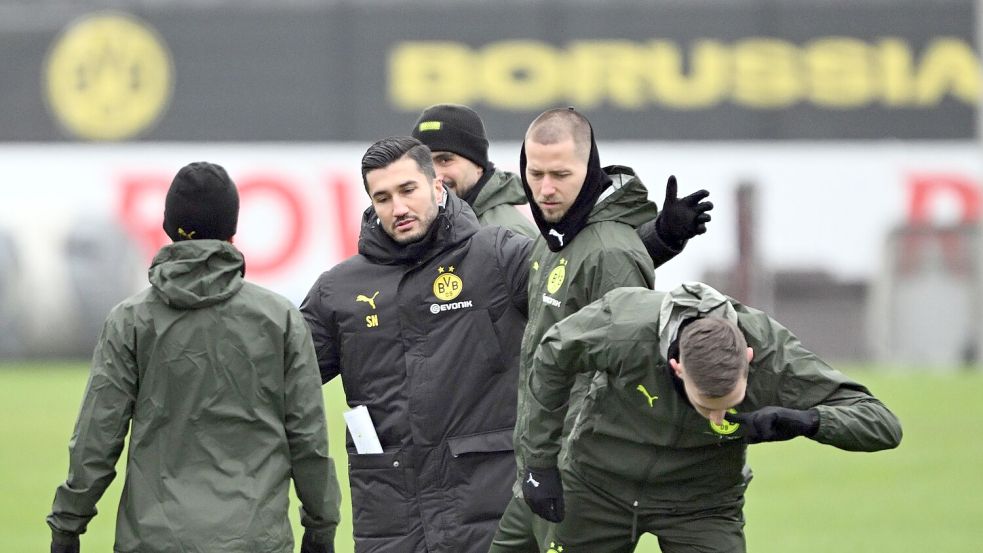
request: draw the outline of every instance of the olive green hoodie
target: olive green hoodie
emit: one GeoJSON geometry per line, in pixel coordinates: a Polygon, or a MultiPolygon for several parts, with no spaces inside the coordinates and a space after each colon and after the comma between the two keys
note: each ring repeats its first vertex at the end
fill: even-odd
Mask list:
{"type": "Polygon", "coordinates": [[[152,287],[118,304],[108,316],[94,354],[89,380],[71,441],[68,478],[56,491],[52,512],[47,519],[55,541],[64,542],[85,531],[103,493],[115,476],[115,466],[129,432],[125,482],[117,516],[115,552],[287,553],[293,550],[292,530],[288,518],[288,486],[292,477],[302,505],[302,523],[322,540],[332,540],[339,517],[339,489],[328,448],[322,396],[316,358],[308,328],[298,310],[284,298],[243,280],[244,258],[230,243],[216,240],[191,240],[164,246],[156,256],[148,273],[152,287]]]}
{"type": "Polygon", "coordinates": [[[874,451],[896,447],[902,436],[899,420],[863,386],[835,370],[805,348],[790,331],[762,312],[744,305],[701,283],[687,283],[667,293],[640,288],[623,288],[611,292],[549,330],[535,356],[527,387],[532,390],[524,442],[516,445],[531,466],[540,468],[558,465],[564,412],[576,374],[596,371],[597,376],[581,406],[580,415],[566,442],[570,468],[631,506],[713,503],[742,496],[751,475],[745,464],[746,446],[740,424],[713,425],[691,406],[679,380],[670,369],[666,359],[669,342],[682,321],[695,316],[728,318],[737,324],[755,353],[749,369],[746,397],[735,409],[742,414],[772,405],[801,410],[815,408],[819,414],[819,428],[812,440],[849,451],[874,451]]]}
{"type": "Polygon", "coordinates": [[[482,187],[471,206],[482,226],[497,225],[532,238],[538,236],[539,232],[531,219],[518,210],[515,206],[526,204],[527,199],[523,190],[520,178],[516,174],[496,169],[482,187]]]}
{"type": "MultiPolygon", "coordinates": [[[[528,286],[529,316],[522,342],[520,357],[519,397],[514,442],[519,445],[529,411],[527,380],[533,357],[542,337],[552,325],[589,304],[611,290],[623,286],[654,286],[653,262],[633,227],[657,217],[657,208],[648,198],[647,190],[631,169],[615,166],[604,169],[613,182],[603,192],[588,215],[586,224],[571,242],[558,251],[552,251],[541,236],[533,246],[528,286]]],[[[516,450],[520,481],[525,467],[521,452],[516,450]]],[[[584,382],[577,389],[585,388],[584,382]]]]}

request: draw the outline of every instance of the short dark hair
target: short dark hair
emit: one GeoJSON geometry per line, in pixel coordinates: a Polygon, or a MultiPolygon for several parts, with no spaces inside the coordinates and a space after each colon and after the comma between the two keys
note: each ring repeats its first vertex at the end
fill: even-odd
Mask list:
{"type": "Polygon", "coordinates": [[[706,317],[695,321],[684,329],[679,341],[680,361],[692,382],[703,395],[712,398],[723,397],[733,391],[740,378],[747,376],[749,368],[746,339],[736,324],[726,319],[715,317],[706,317]]]}
{"type": "Polygon", "coordinates": [[[419,169],[431,181],[435,179],[436,175],[431,156],[431,152],[429,148],[417,139],[407,136],[391,136],[378,141],[371,145],[366,151],[361,160],[361,172],[364,186],[368,191],[366,175],[370,171],[387,167],[405,156],[409,157],[415,161],[419,169]]]}
{"type": "Polygon", "coordinates": [[[554,108],[546,111],[539,115],[530,125],[526,134],[526,138],[540,144],[550,145],[560,142],[568,138],[572,139],[578,152],[587,160],[590,153],[591,141],[591,127],[589,122],[582,114],[571,108],[554,108]]]}

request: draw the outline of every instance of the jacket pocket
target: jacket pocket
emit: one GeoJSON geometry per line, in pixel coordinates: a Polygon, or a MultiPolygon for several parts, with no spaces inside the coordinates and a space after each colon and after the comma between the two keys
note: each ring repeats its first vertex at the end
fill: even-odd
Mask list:
{"type": "Polygon", "coordinates": [[[512,496],[512,485],[515,480],[516,466],[512,440],[512,428],[507,428],[478,434],[448,438],[447,442],[450,455],[450,494],[455,505],[460,523],[467,524],[499,520],[512,496]]]}
{"type": "Polygon", "coordinates": [[[349,454],[349,475],[352,500],[352,510],[354,534],[359,537],[383,537],[402,536],[409,532],[410,526],[409,508],[412,503],[412,492],[407,483],[412,479],[408,477],[402,454],[397,452],[377,454],[349,454]]]}

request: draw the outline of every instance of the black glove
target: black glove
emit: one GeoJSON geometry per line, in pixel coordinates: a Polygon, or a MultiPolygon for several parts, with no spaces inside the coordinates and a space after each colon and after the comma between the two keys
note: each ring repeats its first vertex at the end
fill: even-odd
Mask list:
{"type": "Polygon", "coordinates": [[[535,514],[550,522],[561,522],[565,516],[562,484],[559,470],[555,467],[540,469],[527,468],[522,484],[522,489],[525,502],[535,514]]]}
{"type": "Polygon", "coordinates": [[[800,436],[813,437],[819,429],[819,414],[817,409],[798,410],[781,407],[770,406],[748,413],[726,413],[725,417],[729,422],[742,424],[745,438],[749,443],[784,441],[800,436]]]}
{"type": "Polygon", "coordinates": [[[677,199],[677,183],[674,175],[669,177],[666,187],[666,194],[662,209],[656,220],[656,228],[659,236],[671,246],[679,248],[688,239],[706,232],[706,223],[712,219],[708,212],[714,207],[711,201],[700,201],[710,195],[704,188],[681,199],[677,199]]]}
{"type": "Polygon", "coordinates": [[[50,553],[80,553],[80,546],[79,537],[75,535],[62,534],[54,535],[51,544],[50,553]]]}
{"type": "Polygon", "coordinates": [[[325,542],[322,542],[318,540],[314,533],[309,530],[305,530],[302,539],[300,553],[334,553],[333,543],[329,541],[325,542]]]}

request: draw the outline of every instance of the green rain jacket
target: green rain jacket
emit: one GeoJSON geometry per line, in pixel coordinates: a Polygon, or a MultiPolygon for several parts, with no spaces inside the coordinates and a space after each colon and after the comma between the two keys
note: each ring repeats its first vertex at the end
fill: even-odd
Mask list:
{"type": "Polygon", "coordinates": [[[864,387],[835,370],[806,349],[791,332],[759,310],[747,307],[701,283],[687,283],[668,293],[638,288],[617,289],[550,329],[537,352],[528,384],[533,394],[525,439],[519,446],[531,467],[556,466],[567,399],[576,374],[594,370],[604,377],[594,379],[568,440],[570,468],[631,506],[662,506],[686,502],[692,505],[712,504],[742,496],[752,474],[745,466],[746,444],[739,424],[712,425],[691,407],[680,382],[666,362],[666,351],[681,321],[697,316],[727,317],[737,323],[755,354],[750,365],[746,397],[735,411],[748,412],[767,406],[819,410],[820,426],[813,440],[849,451],[875,451],[898,446],[902,433],[898,419],[864,387]]]}
{"type": "MultiPolygon", "coordinates": [[[[552,252],[542,237],[538,238],[533,249],[528,283],[529,315],[521,344],[519,393],[514,441],[517,447],[526,428],[530,409],[527,382],[536,349],[546,331],[557,322],[600,298],[610,290],[624,286],[642,286],[651,288],[654,284],[654,265],[634,227],[655,218],[658,212],[657,207],[648,200],[647,190],[631,169],[618,166],[604,168],[614,182],[601,195],[589,215],[586,226],[576,236],[572,242],[559,251],[552,252]]],[[[516,448],[518,479],[517,483],[521,481],[525,466],[522,453],[516,448]]],[[[585,379],[575,388],[574,396],[586,389],[585,379]]],[[[520,493],[517,484],[513,492],[520,493]]]]}
{"type": "Polygon", "coordinates": [[[513,173],[496,169],[480,190],[477,197],[471,206],[478,218],[479,223],[483,226],[498,225],[531,238],[536,238],[539,232],[532,220],[517,209],[516,205],[528,204],[519,176],[513,173]]]}
{"type": "Polygon", "coordinates": [[[332,540],[339,517],[339,489],[328,447],[318,367],[311,338],[300,312],[284,298],[243,280],[244,258],[229,242],[195,239],[164,246],[154,259],[148,275],[152,287],[118,304],[109,315],[96,348],[80,412],[70,443],[69,477],[56,491],[52,512],[47,519],[55,541],[62,542],[84,532],[103,493],[115,476],[115,465],[130,432],[124,487],[117,514],[115,551],[119,553],[242,553],[287,553],[293,550],[292,530],[288,518],[288,493],[291,476],[302,505],[301,522],[323,540],[332,540]]]}

